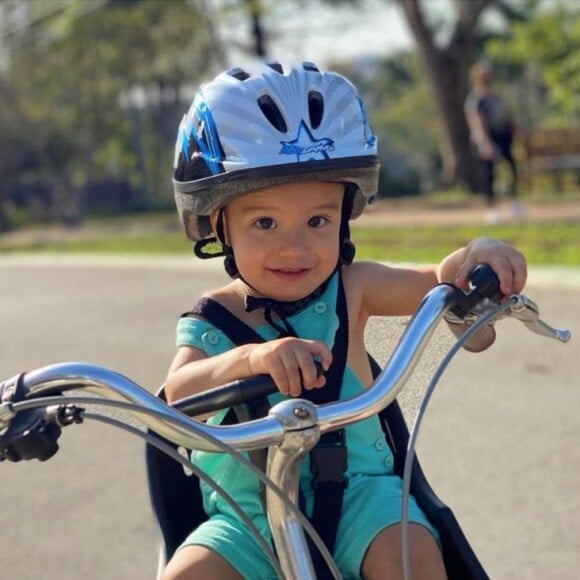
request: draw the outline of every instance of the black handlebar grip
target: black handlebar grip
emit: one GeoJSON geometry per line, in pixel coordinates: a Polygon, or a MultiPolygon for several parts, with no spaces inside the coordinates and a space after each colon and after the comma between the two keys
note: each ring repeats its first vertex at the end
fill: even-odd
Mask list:
{"type": "MultiPolygon", "coordinates": [[[[278,390],[270,375],[265,374],[237,380],[179,400],[172,404],[173,407],[188,415],[194,416],[208,413],[246,403],[258,398],[272,394],[278,390]]],[[[321,376],[323,369],[321,363],[315,359],[317,376],[321,376]]]]}
{"type": "Polygon", "coordinates": [[[501,296],[499,279],[489,265],[485,264],[480,264],[474,268],[470,276],[471,290],[466,293],[458,289],[456,295],[457,301],[454,307],[451,309],[453,313],[462,318],[466,316],[471,310],[486,298],[492,300],[496,300],[501,296]]]}
{"type": "Polygon", "coordinates": [[[476,290],[484,297],[493,300],[500,297],[500,283],[498,277],[488,264],[479,264],[473,271],[470,276],[470,281],[474,288],[476,290]]]}

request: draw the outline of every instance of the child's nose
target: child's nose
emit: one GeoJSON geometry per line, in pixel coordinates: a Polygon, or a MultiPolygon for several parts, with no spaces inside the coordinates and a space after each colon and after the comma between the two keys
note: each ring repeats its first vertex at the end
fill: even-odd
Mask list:
{"type": "Polygon", "coordinates": [[[306,249],[306,242],[303,230],[298,228],[294,228],[285,232],[280,242],[279,251],[283,254],[303,254],[306,249]]]}

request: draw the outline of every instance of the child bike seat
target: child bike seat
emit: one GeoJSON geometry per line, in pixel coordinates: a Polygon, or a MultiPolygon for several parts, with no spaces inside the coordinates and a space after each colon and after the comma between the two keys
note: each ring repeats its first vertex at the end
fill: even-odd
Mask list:
{"type": "MultiPolygon", "coordinates": [[[[148,485],[153,512],[161,534],[161,542],[159,560],[159,573],[177,549],[193,529],[208,519],[203,509],[199,480],[193,475],[187,477],[181,465],[152,445],[146,444],[146,464],[148,485]]],[[[416,457],[411,480],[411,492],[419,505],[439,533],[444,563],[449,580],[488,580],[489,578],[471,547],[451,509],[440,500],[428,482],[416,457]]],[[[409,432],[399,404],[395,401],[379,414],[382,426],[395,458],[395,471],[402,477],[409,432]]],[[[369,354],[374,377],[378,376],[380,367],[369,354]]],[[[165,401],[163,388],[157,394],[165,401]]],[[[176,448],[158,435],[150,434],[176,448]]]]}

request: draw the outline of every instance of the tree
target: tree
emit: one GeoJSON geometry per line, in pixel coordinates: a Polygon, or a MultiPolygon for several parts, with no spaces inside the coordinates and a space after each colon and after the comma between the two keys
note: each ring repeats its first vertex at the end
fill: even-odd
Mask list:
{"type": "Polygon", "coordinates": [[[171,164],[176,127],[188,99],[187,86],[198,83],[212,63],[211,41],[197,2],[177,0],[167,4],[148,0],[117,2],[88,1],[83,3],[62,0],[46,13],[37,15],[34,11],[48,5],[31,3],[28,28],[23,27],[17,37],[11,37],[11,62],[7,75],[29,129],[28,140],[43,163],[42,172],[58,185],[60,199],[71,198],[71,192],[80,190],[87,182],[105,179],[128,180],[136,189],[145,184],[149,192],[169,193],[171,164]],[[140,178],[140,165],[144,170],[144,179],[140,178]],[[123,99],[128,95],[139,98],[123,99]]]}
{"type": "Polygon", "coordinates": [[[422,62],[417,51],[405,51],[401,50],[377,61],[365,60],[350,64],[335,62],[330,67],[343,74],[353,81],[365,101],[371,125],[378,139],[381,162],[381,181],[379,190],[381,196],[392,197],[415,195],[432,191],[439,186],[440,164],[439,146],[442,124],[438,122],[437,107],[432,98],[432,92],[423,70],[422,62]]]}
{"type": "Polygon", "coordinates": [[[550,10],[533,5],[525,22],[516,22],[503,37],[490,40],[486,45],[489,55],[501,63],[505,63],[518,69],[525,84],[525,96],[529,100],[535,95],[536,99],[545,102],[545,106],[535,110],[530,110],[527,122],[531,124],[548,121],[555,124],[568,125],[572,122],[580,123],[580,101],[578,97],[580,93],[580,7],[576,2],[562,3],[550,5],[550,10]]]}
{"type": "MultiPolygon", "coordinates": [[[[469,131],[464,115],[464,102],[468,92],[468,71],[475,58],[475,51],[477,39],[476,30],[483,12],[489,7],[500,4],[500,0],[450,0],[449,4],[428,3],[423,0],[385,0],[394,3],[402,10],[417,44],[439,113],[441,117],[440,150],[442,161],[442,180],[444,184],[452,184],[460,180],[468,183],[471,187],[475,187],[476,165],[470,146],[469,131]],[[434,12],[443,9],[445,14],[434,12]],[[452,14],[448,9],[450,5],[453,9],[452,14]]],[[[355,7],[362,0],[325,0],[329,4],[338,5],[351,4],[355,7]]]]}
{"type": "Polygon", "coordinates": [[[7,215],[8,190],[6,186],[10,178],[17,170],[19,166],[21,157],[24,151],[23,147],[14,147],[15,143],[20,142],[20,132],[22,129],[22,121],[13,92],[7,84],[0,79],[0,100],[3,104],[0,108],[0,183],[3,183],[0,187],[0,232],[5,231],[9,226],[9,219],[7,215]]]}
{"type": "Polygon", "coordinates": [[[443,166],[443,181],[449,184],[459,179],[475,187],[474,178],[476,174],[475,163],[470,147],[469,132],[464,115],[464,103],[468,90],[468,71],[475,58],[475,29],[484,10],[494,4],[497,0],[472,0],[468,1],[454,0],[456,16],[455,24],[449,34],[449,39],[446,45],[440,46],[436,40],[436,27],[428,25],[424,7],[419,0],[395,0],[403,11],[415,38],[425,64],[425,68],[443,121],[442,144],[441,151],[443,166]]]}
{"type": "Polygon", "coordinates": [[[269,55],[269,44],[270,36],[264,25],[264,17],[277,8],[276,3],[271,0],[219,0],[203,0],[206,16],[213,25],[214,31],[214,48],[221,56],[220,62],[222,70],[227,67],[226,63],[231,55],[232,49],[236,50],[246,55],[263,60],[267,59],[269,55]],[[227,42],[221,39],[227,35],[227,42]],[[247,23],[246,27],[239,24],[247,23]],[[248,29],[244,35],[244,28],[248,29]]]}

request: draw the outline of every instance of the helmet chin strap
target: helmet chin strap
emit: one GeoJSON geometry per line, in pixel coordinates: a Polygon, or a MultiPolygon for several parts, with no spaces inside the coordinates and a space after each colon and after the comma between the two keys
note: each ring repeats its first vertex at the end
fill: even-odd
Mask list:
{"type": "Polygon", "coordinates": [[[216,238],[221,243],[223,250],[223,255],[225,256],[224,265],[226,272],[233,279],[239,278],[251,287],[243,278],[240,274],[236,264],[233,249],[231,246],[226,243],[224,220],[224,208],[220,208],[218,211],[218,215],[216,223],[216,238]]]}

